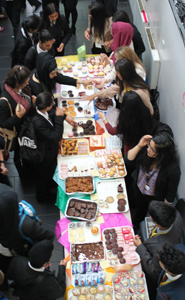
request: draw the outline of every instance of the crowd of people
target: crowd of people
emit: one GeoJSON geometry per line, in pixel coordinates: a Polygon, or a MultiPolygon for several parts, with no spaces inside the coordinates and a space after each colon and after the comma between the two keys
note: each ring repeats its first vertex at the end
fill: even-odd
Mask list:
{"type": "MultiPolygon", "coordinates": [[[[52,180],[56,168],[59,143],[63,135],[64,120],[72,126],[76,124],[74,119],[65,113],[65,108],[59,108],[53,94],[57,84],[72,86],[94,84],[98,91],[90,96],[85,95],[82,99],[92,101],[97,97],[115,97],[116,106],[119,111],[116,126],[112,126],[105,113],[99,111],[98,116],[103,122],[108,132],[112,135],[117,135],[121,140],[123,146],[122,151],[127,169],[126,184],[134,229],[136,234],[141,221],[149,214],[155,226],[149,238],[143,242],[138,233],[134,239],[137,253],[140,254],[142,267],[146,277],[151,300],[156,299],[180,300],[184,298],[185,290],[185,247],[182,243],[183,227],[183,220],[180,213],[175,208],[175,200],[181,173],[177,150],[172,129],[167,124],[155,119],[154,110],[150,98],[150,90],[147,84],[145,68],[142,61],[142,53],[146,50],[141,35],[136,27],[129,18],[126,12],[117,10],[118,1],[92,1],[88,8],[88,26],[84,33],[85,40],[90,41],[92,54],[99,54],[105,65],[110,64],[111,70],[102,80],[92,79],[77,79],[63,75],[57,70],[56,56],[69,55],[64,49],[72,34],[76,34],[76,24],[78,16],[77,7],[78,0],[63,0],[65,16],[60,14],[59,7],[59,1],[47,1],[29,0],[30,5],[35,6],[35,11],[42,4],[43,11],[39,16],[35,14],[26,17],[20,25],[20,16],[21,8],[25,6],[25,0],[0,1],[0,6],[4,7],[13,27],[15,39],[15,44],[12,53],[12,67],[4,80],[1,91],[0,110],[0,184],[10,185],[6,163],[10,151],[14,153],[14,162],[21,181],[23,185],[30,181],[35,184],[37,201],[41,204],[55,203],[57,191],[57,184],[52,180]],[[34,163],[23,157],[20,151],[19,135],[26,121],[31,123],[34,131],[40,156],[39,161],[34,163]],[[70,28],[70,14],[73,23],[70,28]]],[[[64,295],[66,287],[65,280],[65,268],[67,260],[60,262],[57,277],[50,270],[49,261],[52,255],[54,235],[37,220],[26,216],[20,230],[19,200],[15,192],[6,191],[0,194],[0,290],[8,289],[9,280],[14,282],[15,294],[19,296],[21,300],[42,299],[56,299],[64,295]]],[[[0,9],[0,18],[4,16],[0,9]]]]}

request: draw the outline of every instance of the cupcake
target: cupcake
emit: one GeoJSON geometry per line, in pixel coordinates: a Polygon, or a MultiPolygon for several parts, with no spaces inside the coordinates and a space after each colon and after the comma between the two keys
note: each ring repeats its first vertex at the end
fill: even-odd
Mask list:
{"type": "Polygon", "coordinates": [[[99,294],[103,294],[105,290],[104,286],[102,285],[101,285],[97,287],[97,291],[99,294]]]}
{"type": "Polygon", "coordinates": [[[88,73],[87,72],[87,71],[84,67],[82,70],[83,75],[84,74],[88,73]]]}
{"type": "Polygon", "coordinates": [[[83,295],[86,295],[88,292],[88,288],[87,287],[83,287],[80,289],[80,293],[83,295]]]}
{"type": "Polygon", "coordinates": [[[78,70],[82,70],[82,66],[80,65],[78,65],[77,68],[78,70]]]}

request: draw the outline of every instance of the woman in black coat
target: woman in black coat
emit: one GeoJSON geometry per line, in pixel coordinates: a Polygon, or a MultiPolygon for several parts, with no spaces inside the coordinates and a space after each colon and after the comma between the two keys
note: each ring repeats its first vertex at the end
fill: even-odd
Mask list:
{"type": "MultiPolygon", "coordinates": [[[[8,74],[4,81],[4,87],[0,96],[7,99],[0,99],[0,127],[8,129],[12,131],[14,130],[19,134],[20,129],[23,122],[26,116],[31,114],[32,110],[34,109],[32,104],[34,103],[35,97],[32,97],[31,93],[28,87],[28,84],[30,76],[30,71],[27,67],[17,65],[12,68],[8,74]]],[[[22,169],[20,161],[19,154],[18,140],[16,136],[13,140],[13,142],[11,146],[10,151],[14,151],[14,162],[17,169],[21,178],[25,178],[25,173],[22,173],[22,169]]],[[[5,147],[4,139],[0,138],[0,145],[3,150],[5,147]]],[[[5,148],[8,149],[8,147],[5,148]]]]}
{"type": "Polygon", "coordinates": [[[143,136],[135,147],[128,151],[125,160],[128,173],[133,173],[134,181],[134,197],[136,208],[136,214],[133,220],[133,225],[138,226],[139,222],[143,220],[147,212],[149,203],[153,200],[173,202],[177,192],[177,189],[180,178],[180,169],[177,157],[176,149],[173,138],[167,133],[163,132],[154,136],[148,135],[143,136]]]}
{"type": "Polygon", "coordinates": [[[56,199],[57,185],[52,179],[57,163],[57,159],[59,142],[61,140],[63,132],[63,121],[65,120],[72,125],[76,124],[75,123],[71,116],[65,116],[64,109],[57,107],[56,110],[53,107],[54,102],[52,96],[48,93],[41,93],[37,96],[36,103],[36,112],[32,119],[32,123],[33,123],[39,150],[43,153],[43,162],[35,166],[36,172],[35,171],[36,181],[37,202],[42,203],[50,202],[56,199]]]}
{"type": "Polygon", "coordinates": [[[32,73],[29,84],[33,95],[37,96],[39,93],[44,92],[48,92],[52,95],[52,91],[56,88],[56,83],[75,86],[80,83],[84,84],[88,84],[88,82],[84,80],[79,79],[75,79],[71,77],[65,76],[61,74],[57,71],[57,65],[54,57],[47,53],[41,53],[37,56],[36,67],[36,71],[32,73]]]}
{"type": "Polygon", "coordinates": [[[41,28],[49,30],[53,36],[55,40],[54,46],[55,52],[55,56],[63,56],[64,54],[64,49],[72,34],[70,30],[67,22],[64,16],[60,14],[58,6],[57,7],[54,3],[50,3],[44,8],[43,12],[43,16],[41,28]]]}

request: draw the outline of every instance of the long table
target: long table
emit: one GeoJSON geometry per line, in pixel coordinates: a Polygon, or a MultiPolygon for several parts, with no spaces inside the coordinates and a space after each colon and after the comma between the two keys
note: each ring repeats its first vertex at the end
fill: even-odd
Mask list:
{"type": "MultiPolygon", "coordinates": [[[[59,192],[61,195],[61,190],[63,185],[61,184],[62,182],[57,171],[57,169],[54,175],[54,179],[57,183],[59,186],[58,194],[59,192]]],[[[66,275],[66,279],[67,287],[70,288],[71,286],[71,279],[68,271],[66,275]]],[[[132,223],[130,212],[130,210],[129,210],[123,215],[125,216],[127,221],[131,223],[132,223]]],[[[65,57],[69,63],[72,59],[74,61],[78,61],[78,57],[73,55],[74,56],[69,56],[65,57]]],[[[134,266],[133,265],[133,270],[141,271],[141,265],[140,263],[134,266]]],[[[114,119],[114,112],[116,117],[117,113],[117,109],[116,109],[112,111],[111,112],[111,117],[113,121],[114,119]]],[[[60,219],[63,220],[65,219],[64,211],[60,210],[60,219]]],[[[57,85],[55,94],[56,93],[58,97],[60,93],[60,85],[57,85]]],[[[66,257],[70,256],[69,255],[69,253],[68,249],[64,248],[65,256],[66,257]]],[[[58,202],[57,204],[60,209],[60,201],[62,201],[61,198],[58,197],[58,202]]],[[[99,121],[100,125],[106,130],[104,126],[102,121],[99,121]]],[[[124,226],[124,224],[120,224],[120,226],[124,226]]],[[[62,58],[58,58],[57,61],[58,61],[62,58]]],[[[111,214],[109,215],[113,215],[115,214],[111,214]]],[[[102,215],[98,217],[100,218],[102,215]]],[[[101,221],[102,223],[102,219],[101,217],[101,221]]],[[[63,194],[62,198],[64,196],[63,194]]],[[[91,56],[93,55],[88,55],[91,56]]],[[[107,136],[107,133],[106,134],[107,136]]],[[[110,279],[110,276],[109,277],[110,279]]]]}

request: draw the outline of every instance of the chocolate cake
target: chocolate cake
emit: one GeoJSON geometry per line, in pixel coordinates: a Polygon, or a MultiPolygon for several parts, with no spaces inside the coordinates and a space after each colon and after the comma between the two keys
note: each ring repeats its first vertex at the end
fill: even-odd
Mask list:
{"type": "Polygon", "coordinates": [[[98,109],[107,111],[105,110],[107,110],[109,106],[113,106],[113,102],[111,98],[98,98],[100,97],[96,98],[95,103],[95,107],[98,109]]]}

